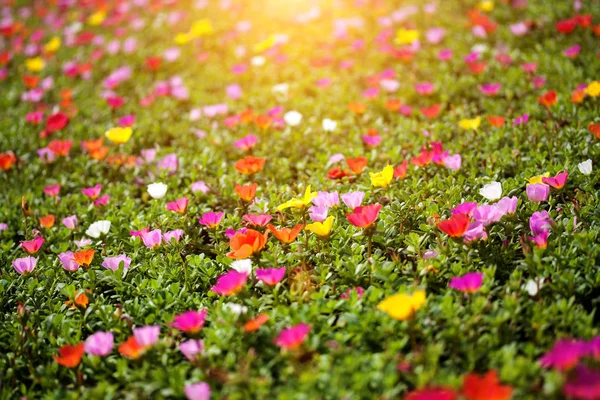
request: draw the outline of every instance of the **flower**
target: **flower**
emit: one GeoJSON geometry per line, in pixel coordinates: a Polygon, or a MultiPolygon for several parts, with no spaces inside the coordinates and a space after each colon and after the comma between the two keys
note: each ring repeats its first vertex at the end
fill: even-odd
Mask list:
{"type": "Polygon", "coordinates": [[[387,165],[383,170],[377,173],[369,173],[372,185],[376,187],[382,187],[384,188],[388,186],[393,179],[394,169],[392,165],[387,165]]]}
{"type": "Polygon", "coordinates": [[[252,229],[247,229],[246,232],[236,232],[230,241],[230,246],[232,251],[227,254],[228,257],[238,259],[244,259],[256,253],[260,252],[265,245],[266,244],[268,232],[262,233],[252,229]]]}
{"type": "Polygon", "coordinates": [[[79,265],[76,261],[75,263],[73,252],[67,251],[69,252],[63,252],[59,254],[58,255],[58,256],[63,268],[64,269],[71,272],[77,271],[79,269],[79,265]]]}
{"type": "Polygon", "coordinates": [[[339,197],[338,192],[318,192],[317,196],[312,199],[312,202],[315,206],[320,207],[329,208],[335,206],[339,204],[339,197]]]}
{"type": "Polygon", "coordinates": [[[361,174],[368,163],[368,159],[366,157],[360,156],[361,157],[357,157],[353,158],[349,157],[345,159],[346,163],[352,172],[356,174],[361,174]]]}
{"type": "Polygon", "coordinates": [[[84,346],[85,352],[90,355],[99,356],[105,356],[111,353],[114,345],[114,340],[113,333],[101,331],[97,331],[86,339],[84,346]]]}
{"type": "Polygon", "coordinates": [[[190,339],[179,344],[179,348],[181,352],[189,361],[193,361],[196,359],[197,355],[201,353],[204,349],[204,342],[200,339],[196,340],[190,339]]]}
{"type": "Polygon", "coordinates": [[[324,222],[327,217],[329,209],[326,207],[321,207],[313,206],[309,208],[309,215],[312,220],[318,222],[324,222]]]}
{"type": "Polygon", "coordinates": [[[401,293],[389,296],[382,301],[377,305],[378,309],[386,313],[393,318],[399,320],[407,320],[426,303],[426,295],[424,290],[417,290],[411,295],[401,293]]]}
{"type": "Polygon", "coordinates": [[[22,241],[20,246],[30,254],[35,254],[41,247],[45,241],[43,237],[39,236],[36,236],[33,240],[27,241],[22,241]]]}
{"type": "Polygon", "coordinates": [[[129,267],[131,263],[131,258],[128,257],[124,254],[123,254],[113,257],[109,257],[105,258],[102,264],[103,268],[114,270],[115,272],[119,267],[122,261],[123,263],[123,268],[125,269],[129,268],[129,267]]]}
{"type": "Polygon", "coordinates": [[[456,400],[458,397],[456,393],[452,389],[448,388],[440,387],[429,387],[431,388],[426,388],[415,390],[407,394],[404,400],[456,400]]]}
{"type": "Polygon", "coordinates": [[[578,164],[578,168],[581,173],[585,175],[590,175],[592,171],[592,160],[590,159],[587,160],[582,162],[578,164]]]}
{"type": "Polygon", "coordinates": [[[191,191],[194,193],[200,192],[205,193],[207,193],[210,189],[206,184],[204,181],[196,181],[198,182],[194,182],[191,187],[191,191]]]}
{"type": "Polygon", "coordinates": [[[148,326],[139,327],[133,329],[133,335],[138,344],[144,348],[150,347],[156,344],[158,340],[160,333],[160,329],[161,329],[159,325],[150,325],[148,326]]]}
{"type": "Polygon", "coordinates": [[[335,131],[337,126],[337,122],[328,118],[324,118],[322,122],[322,127],[324,131],[329,132],[335,131]]]}
{"type": "Polygon", "coordinates": [[[342,202],[348,207],[352,209],[359,207],[364,199],[365,193],[360,191],[357,191],[353,192],[349,192],[341,195],[342,202]]]}
{"type": "Polygon", "coordinates": [[[251,175],[256,173],[262,170],[266,162],[266,158],[260,158],[252,156],[246,156],[235,163],[235,169],[239,172],[246,175],[251,175]]]}
{"type": "Polygon", "coordinates": [[[288,228],[284,228],[276,229],[272,224],[268,224],[267,227],[274,235],[277,239],[286,244],[293,243],[291,242],[295,241],[303,226],[302,224],[296,224],[293,229],[288,228]]]}
{"type": "Polygon", "coordinates": [[[167,191],[168,186],[165,184],[160,182],[156,182],[156,183],[149,184],[147,187],[147,191],[150,196],[154,199],[160,199],[164,197],[167,191]]]}
{"type": "Polygon", "coordinates": [[[184,389],[185,395],[188,400],[209,400],[211,396],[211,392],[209,384],[202,382],[198,382],[200,383],[187,384],[184,389]]]}
{"type": "Polygon", "coordinates": [[[511,197],[504,197],[498,201],[495,205],[503,214],[511,214],[515,212],[518,204],[518,198],[515,196],[511,197]]]}
{"type": "Polygon", "coordinates": [[[452,237],[458,238],[463,236],[469,227],[470,218],[464,214],[453,214],[450,219],[439,222],[437,226],[441,230],[447,234],[452,237]]]}
{"type": "Polygon", "coordinates": [[[156,229],[146,233],[142,236],[142,240],[145,246],[149,248],[159,247],[163,239],[161,230],[160,229],[156,229]]]}
{"type": "Polygon", "coordinates": [[[50,197],[54,197],[58,195],[60,191],[61,185],[59,184],[55,184],[53,185],[49,185],[43,188],[43,192],[48,196],[50,197]]]}
{"type": "Polygon", "coordinates": [[[68,229],[73,229],[76,227],[78,220],[77,216],[75,215],[71,215],[73,216],[66,217],[62,219],[62,222],[64,226],[68,229]]]}
{"type": "Polygon", "coordinates": [[[119,345],[118,349],[119,353],[126,357],[133,359],[138,359],[141,355],[144,349],[138,342],[134,336],[130,336],[126,341],[119,345]]]}
{"type": "Polygon", "coordinates": [[[34,257],[29,256],[22,258],[18,258],[12,261],[13,266],[18,273],[22,275],[33,271],[37,263],[38,259],[34,257]]]}
{"type": "Polygon", "coordinates": [[[263,325],[269,320],[269,316],[266,314],[259,314],[257,317],[248,321],[244,324],[244,329],[246,332],[250,332],[258,330],[263,325]]]}
{"type": "Polygon", "coordinates": [[[256,145],[258,138],[254,135],[248,135],[234,142],[234,147],[235,147],[241,150],[246,151],[252,148],[256,145]]]}
{"type": "Polygon", "coordinates": [[[542,180],[543,183],[552,187],[556,189],[560,189],[564,187],[565,184],[568,177],[568,171],[564,171],[562,172],[557,174],[556,176],[552,177],[543,177],[542,180]]]}
{"type": "Polygon", "coordinates": [[[166,208],[167,210],[176,212],[177,213],[182,214],[186,212],[189,201],[187,197],[182,198],[175,200],[177,201],[167,203],[166,208]]]}
{"type": "Polygon", "coordinates": [[[95,252],[95,250],[91,249],[85,249],[87,250],[83,250],[73,253],[73,260],[80,266],[89,266],[91,263],[93,259],[95,252]]]}
{"type": "Polygon", "coordinates": [[[584,365],[580,365],[576,369],[574,374],[569,377],[563,388],[564,395],[569,398],[585,400],[592,400],[600,398],[600,372],[591,369],[584,365]]]}
{"type": "Polygon", "coordinates": [[[588,351],[588,347],[586,342],[581,340],[565,339],[557,340],[552,349],[545,353],[543,357],[539,360],[541,365],[546,368],[552,368],[564,371],[568,370],[575,366],[583,356],[587,355],[588,351]]]}
{"type": "Polygon", "coordinates": [[[347,220],[353,225],[365,229],[370,227],[374,223],[378,216],[379,212],[381,208],[381,204],[373,204],[365,206],[355,207],[352,214],[346,214],[347,220]]]}
{"type": "Polygon", "coordinates": [[[512,388],[509,386],[503,386],[498,381],[497,373],[494,369],[484,375],[480,375],[475,373],[469,373],[465,378],[463,384],[463,394],[467,400],[509,400],[512,394],[512,388]]]}
{"type": "Polygon", "coordinates": [[[293,349],[297,349],[306,339],[311,329],[310,325],[303,323],[299,324],[288,328],[286,328],[281,331],[276,339],[274,339],[274,343],[282,348],[290,350],[293,349]]]}
{"type": "Polygon", "coordinates": [[[265,226],[272,218],[272,216],[267,214],[262,214],[258,215],[254,214],[246,214],[242,217],[248,224],[256,226],[265,226]]]}
{"type": "Polygon", "coordinates": [[[210,289],[220,295],[231,296],[237,293],[242,290],[247,280],[248,276],[247,274],[238,272],[233,269],[217,278],[217,283],[210,289]]]}
{"type": "Polygon", "coordinates": [[[459,121],[459,126],[463,129],[467,130],[471,129],[473,130],[477,130],[480,125],[481,121],[481,117],[477,117],[473,119],[463,119],[459,121]]]}
{"type": "Polygon", "coordinates": [[[481,205],[474,210],[472,216],[475,221],[487,226],[500,220],[500,219],[504,214],[500,208],[495,205],[481,205]]]}
{"type": "Polygon", "coordinates": [[[280,282],[284,278],[286,271],[286,267],[278,268],[256,269],[256,276],[258,280],[263,282],[268,285],[273,286],[280,282]]]}
{"type": "Polygon", "coordinates": [[[529,184],[526,188],[526,192],[528,197],[530,201],[536,202],[547,201],[549,194],[549,186],[545,184],[529,184]]]}
{"type": "Polygon", "coordinates": [[[220,223],[223,217],[224,213],[222,212],[217,213],[213,212],[210,212],[203,214],[201,218],[198,219],[199,223],[209,228],[213,228],[217,227],[220,223]]]}
{"type": "Polygon", "coordinates": [[[133,132],[131,127],[115,127],[110,129],[105,132],[105,136],[112,142],[116,144],[123,144],[127,142],[131,137],[133,132]]]}
{"type": "Polygon", "coordinates": [[[498,200],[502,195],[502,186],[500,182],[492,182],[488,184],[487,184],[482,188],[481,188],[479,192],[482,196],[491,201],[498,200]]]}
{"type": "Polygon", "coordinates": [[[287,125],[291,126],[295,126],[299,125],[302,120],[302,114],[296,111],[290,111],[285,113],[283,118],[287,125]]]}
{"type": "Polygon", "coordinates": [[[53,356],[53,359],[60,365],[69,368],[74,368],[78,366],[85,351],[84,348],[84,342],[76,345],[65,345],[59,348],[59,356],[53,356]]]}
{"type": "Polygon", "coordinates": [[[238,195],[242,200],[246,202],[250,202],[254,199],[258,185],[255,183],[249,185],[245,185],[243,186],[236,183],[235,190],[238,195]]]}
{"type": "Polygon", "coordinates": [[[449,283],[449,287],[460,291],[466,293],[473,293],[477,292],[480,288],[482,284],[483,280],[483,274],[479,272],[472,272],[464,275],[460,277],[453,277],[449,283]]]}
{"type": "Polygon", "coordinates": [[[288,201],[278,206],[277,210],[281,211],[288,208],[303,208],[310,204],[313,199],[317,196],[317,192],[311,192],[311,185],[308,185],[302,198],[295,198],[288,201]]]}
{"type": "Polygon", "coordinates": [[[171,244],[173,240],[175,243],[179,242],[179,241],[184,234],[184,231],[180,229],[176,229],[176,230],[166,232],[162,235],[163,237],[164,242],[171,244]]]}
{"type": "Polygon", "coordinates": [[[97,221],[91,224],[87,230],[86,229],[86,234],[91,237],[94,238],[99,238],[101,234],[107,234],[109,231],[111,226],[111,222],[107,220],[100,220],[102,221],[97,221]]]}
{"type": "Polygon", "coordinates": [[[200,331],[204,325],[207,313],[206,310],[197,311],[192,310],[176,315],[172,323],[168,324],[172,327],[186,333],[196,333],[200,331]]]}
{"type": "Polygon", "coordinates": [[[556,103],[557,99],[557,95],[556,91],[552,90],[551,90],[538,97],[538,103],[546,107],[547,108],[549,108],[556,103]]]}
{"type": "Polygon", "coordinates": [[[590,96],[591,97],[599,97],[600,95],[600,81],[592,81],[592,82],[588,84],[585,90],[586,95],[590,96]]]}
{"type": "Polygon", "coordinates": [[[330,216],[323,222],[314,222],[306,225],[305,229],[314,233],[321,237],[325,237],[329,236],[330,232],[331,232],[334,220],[334,216],[330,216]]]}
{"type": "Polygon", "coordinates": [[[342,299],[346,300],[350,300],[352,295],[352,293],[356,293],[356,295],[357,299],[361,299],[363,297],[365,290],[361,287],[357,287],[353,288],[350,288],[345,291],[341,296],[342,299]]]}
{"type": "Polygon", "coordinates": [[[402,45],[406,44],[410,44],[419,39],[420,34],[417,30],[401,28],[397,30],[396,35],[395,42],[398,44],[402,45]]]}
{"type": "Polygon", "coordinates": [[[93,200],[94,199],[98,198],[101,192],[102,186],[101,184],[96,184],[95,186],[87,188],[82,189],[82,193],[87,197],[93,200]]]}

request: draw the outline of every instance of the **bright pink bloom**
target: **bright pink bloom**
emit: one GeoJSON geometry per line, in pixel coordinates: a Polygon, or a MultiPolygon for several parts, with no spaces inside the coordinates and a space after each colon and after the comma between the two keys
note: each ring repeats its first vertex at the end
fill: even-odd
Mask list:
{"type": "Polygon", "coordinates": [[[376,147],[381,143],[382,139],[383,138],[379,135],[361,135],[362,140],[365,145],[369,147],[376,147]]]}
{"type": "Polygon", "coordinates": [[[176,316],[170,326],[183,332],[190,333],[196,333],[200,331],[204,325],[207,313],[206,310],[197,311],[191,310],[180,314],[176,316]]]}
{"type": "Polygon", "coordinates": [[[36,265],[38,260],[34,257],[29,256],[22,258],[18,258],[12,261],[13,266],[18,273],[22,275],[22,274],[32,272],[36,265]]]}
{"type": "Polygon", "coordinates": [[[110,196],[108,195],[106,195],[94,200],[94,204],[96,207],[105,206],[108,202],[110,200],[110,196]]]}
{"type": "Polygon", "coordinates": [[[83,189],[82,188],[82,193],[86,196],[91,199],[95,199],[99,196],[102,189],[102,185],[100,184],[96,184],[95,186],[83,189]]]}
{"type": "Polygon", "coordinates": [[[254,214],[247,214],[243,216],[244,220],[251,225],[258,226],[265,226],[271,221],[272,217],[271,215],[265,214],[256,215],[254,214]]]}
{"type": "Polygon", "coordinates": [[[586,400],[595,400],[600,399],[600,372],[591,369],[584,365],[580,365],[576,369],[574,374],[567,381],[563,388],[563,392],[566,397],[575,399],[586,400]]]}
{"type": "Polygon", "coordinates": [[[122,127],[130,127],[134,125],[135,123],[135,115],[125,115],[118,120],[118,125],[122,127]]]}
{"type": "Polygon", "coordinates": [[[149,232],[149,227],[146,227],[136,231],[130,231],[130,235],[134,237],[141,237],[141,238],[149,232]]]}
{"type": "Polygon", "coordinates": [[[142,240],[145,246],[149,248],[159,247],[162,241],[162,233],[160,229],[155,229],[155,230],[148,232],[142,236],[142,240]]]}
{"type": "Polygon", "coordinates": [[[39,236],[36,236],[35,238],[29,241],[22,241],[21,243],[21,247],[26,250],[29,254],[35,254],[41,247],[45,241],[43,237],[39,236]]]}
{"type": "Polygon", "coordinates": [[[158,340],[160,333],[160,325],[150,325],[148,326],[139,327],[133,329],[133,334],[138,344],[145,348],[155,345],[158,340]]]}
{"type": "Polygon", "coordinates": [[[47,196],[54,197],[58,195],[60,191],[61,185],[59,184],[52,184],[54,185],[49,185],[43,188],[43,191],[47,196]]]}
{"type": "Polygon", "coordinates": [[[342,299],[346,300],[350,300],[352,293],[355,292],[358,299],[362,298],[364,294],[364,289],[361,287],[358,287],[354,288],[350,288],[345,291],[341,296],[342,299]]]}
{"type": "Polygon", "coordinates": [[[222,212],[217,213],[213,212],[210,212],[203,214],[201,218],[198,219],[199,223],[209,228],[213,228],[217,227],[220,223],[223,217],[224,213],[222,212]]]}
{"type": "Polygon", "coordinates": [[[167,210],[176,212],[182,214],[186,212],[188,204],[189,201],[187,197],[182,198],[175,200],[177,201],[167,203],[166,208],[167,210]]]}
{"type": "Polygon", "coordinates": [[[357,227],[363,228],[368,228],[374,223],[377,218],[381,208],[381,204],[371,204],[371,205],[355,207],[352,214],[346,214],[348,221],[352,224],[357,227]]]}
{"type": "Polygon", "coordinates": [[[273,286],[280,282],[284,278],[286,271],[286,267],[278,268],[256,269],[256,275],[257,279],[263,282],[268,285],[273,286]]]}
{"type": "Polygon", "coordinates": [[[452,214],[454,215],[458,214],[462,214],[470,217],[478,206],[478,202],[466,202],[458,205],[451,210],[452,214]]]}
{"type": "Polygon", "coordinates": [[[237,293],[242,290],[247,280],[248,276],[247,274],[242,273],[232,270],[218,277],[217,283],[210,289],[220,295],[229,296],[233,295],[237,293]]]}
{"type": "Polygon", "coordinates": [[[311,329],[310,325],[302,323],[288,328],[283,329],[278,336],[274,341],[277,345],[283,348],[288,349],[297,349],[306,339],[311,329]]]}
{"type": "Polygon", "coordinates": [[[568,176],[568,171],[563,171],[555,176],[546,178],[547,177],[543,177],[542,180],[543,183],[552,187],[556,189],[560,189],[563,188],[567,180],[568,176]]]}
{"type": "Polygon", "coordinates": [[[180,229],[176,229],[178,230],[169,231],[164,233],[163,236],[163,240],[167,243],[171,244],[171,240],[175,240],[175,243],[179,242],[179,241],[184,234],[184,231],[180,229]]]}
{"type": "Polygon", "coordinates": [[[254,135],[248,135],[234,142],[234,146],[239,149],[245,151],[246,151],[250,149],[256,145],[257,141],[257,137],[254,135]]]}
{"type": "Polygon", "coordinates": [[[84,346],[85,352],[90,355],[99,356],[105,356],[111,353],[114,345],[114,340],[113,333],[109,332],[99,331],[93,334],[86,339],[84,346]]]}
{"type": "Polygon", "coordinates": [[[540,360],[540,364],[544,367],[557,369],[563,371],[568,370],[575,366],[583,356],[587,355],[588,351],[588,346],[586,342],[582,340],[562,339],[556,342],[551,350],[545,353],[543,357],[540,360]]]}
{"type": "Polygon", "coordinates": [[[449,287],[460,291],[466,293],[473,293],[477,292],[480,288],[482,284],[483,280],[483,274],[480,272],[472,272],[464,275],[460,277],[456,277],[452,278],[449,284],[449,287]]]}

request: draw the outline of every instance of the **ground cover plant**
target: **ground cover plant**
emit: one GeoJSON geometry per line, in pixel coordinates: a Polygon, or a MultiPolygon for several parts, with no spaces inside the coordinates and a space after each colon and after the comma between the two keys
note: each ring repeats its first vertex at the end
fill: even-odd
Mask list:
{"type": "Polygon", "coordinates": [[[600,151],[600,5],[597,1],[491,0],[398,1],[386,0],[69,0],[37,1],[1,0],[0,19],[0,398],[377,399],[600,399],[600,244],[599,179],[595,169],[600,151]]]}

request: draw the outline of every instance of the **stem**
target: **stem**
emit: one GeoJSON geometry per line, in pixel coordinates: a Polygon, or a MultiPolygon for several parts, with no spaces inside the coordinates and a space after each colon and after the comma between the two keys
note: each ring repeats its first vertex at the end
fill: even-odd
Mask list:
{"type": "Polygon", "coordinates": [[[368,258],[372,257],[371,256],[372,248],[372,234],[369,234],[368,237],[368,258]]]}

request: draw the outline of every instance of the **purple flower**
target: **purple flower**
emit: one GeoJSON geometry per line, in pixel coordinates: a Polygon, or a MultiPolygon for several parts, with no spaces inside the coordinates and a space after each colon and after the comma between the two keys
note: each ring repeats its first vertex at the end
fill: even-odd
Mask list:
{"type": "Polygon", "coordinates": [[[524,114],[524,115],[517,117],[513,120],[513,127],[515,126],[522,125],[527,123],[529,119],[529,115],[528,114],[524,114]]]}
{"type": "Polygon", "coordinates": [[[143,347],[149,347],[155,345],[158,340],[160,333],[160,326],[156,325],[148,325],[150,326],[145,326],[133,329],[133,335],[136,339],[137,343],[143,347]]]}
{"type": "Polygon", "coordinates": [[[349,192],[341,195],[341,198],[344,204],[348,207],[352,209],[353,209],[360,206],[364,198],[365,194],[365,193],[360,191],[356,191],[354,192],[349,192]]]}
{"type": "Polygon", "coordinates": [[[463,237],[466,242],[469,242],[477,240],[483,240],[487,239],[487,234],[484,227],[482,223],[478,222],[472,222],[468,227],[467,231],[464,233],[463,237]]]}
{"type": "Polygon", "coordinates": [[[184,342],[180,343],[179,348],[182,353],[189,361],[193,361],[196,359],[197,355],[204,351],[204,344],[202,340],[197,340],[191,339],[193,340],[188,340],[184,342]]]}
{"type": "Polygon", "coordinates": [[[530,217],[530,221],[529,223],[531,231],[534,236],[547,231],[552,225],[554,221],[552,219],[549,215],[547,211],[540,211],[535,213],[530,217]]]}
{"type": "Polygon", "coordinates": [[[600,398],[600,372],[591,369],[584,365],[579,365],[575,370],[574,374],[570,376],[563,388],[563,393],[569,398],[585,400],[592,400],[600,398]]]}
{"type": "Polygon", "coordinates": [[[495,222],[499,221],[504,214],[502,212],[499,208],[494,205],[481,205],[474,210],[473,215],[473,219],[478,222],[480,222],[483,226],[487,226],[495,222]]]}
{"type": "Polygon", "coordinates": [[[103,267],[115,271],[119,268],[121,261],[124,265],[124,269],[130,268],[129,267],[131,263],[131,258],[127,257],[125,254],[121,254],[121,255],[110,257],[105,258],[102,264],[103,267]]]}
{"type": "Polygon", "coordinates": [[[77,271],[79,268],[79,264],[77,264],[74,260],[73,252],[69,251],[67,252],[63,252],[57,255],[64,269],[71,272],[77,271]]]}
{"type": "Polygon", "coordinates": [[[30,256],[22,258],[18,258],[12,261],[13,266],[18,273],[22,275],[26,273],[32,272],[36,265],[38,260],[37,258],[30,256]]]}
{"type": "Polygon", "coordinates": [[[109,332],[99,331],[93,334],[86,339],[84,346],[85,352],[90,355],[99,356],[105,356],[111,353],[114,345],[114,340],[113,333],[109,332]]]}
{"type": "Polygon", "coordinates": [[[62,219],[62,222],[65,227],[72,230],[73,229],[76,227],[78,220],[77,216],[75,215],[71,215],[73,216],[66,217],[62,219]]]}
{"type": "Polygon", "coordinates": [[[530,201],[537,202],[546,201],[548,198],[550,190],[548,185],[542,184],[529,184],[526,188],[526,192],[528,197],[530,201]]]}
{"type": "Polygon", "coordinates": [[[480,288],[482,284],[483,280],[483,273],[479,272],[472,272],[464,275],[460,277],[456,277],[452,278],[449,284],[449,287],[460,291],[466,293],[473,293],[477,292],[480,288]]]}
{"type": "Polygon", "coordinates": [[[203,382],[191,384],[186,385],[184,390],[186,396],[188,400],[209,400],[211,393],[210,387],[207,383],[203,382]]]}
{"type": "Polygon", "coordinates": [[[172,153],[167,155],[159,161],[157,165],[158,165],[159,170],[164,171],[166,171],[170,173],[173,173],[177,171],[179,165],[178,160],[176,154],[172,153]]]}
{"type": "Polygon", "coordinates": [[[588,346],[586,342],[581,340],[565,339],[561,339],[556,342],[551,350],[545,353],[543,357],[540,359],[540,363],[543,367],[556,369],[564,371],[570,369],[576,365],[583,356],[587,355],[588,351],[588,346]]]}

